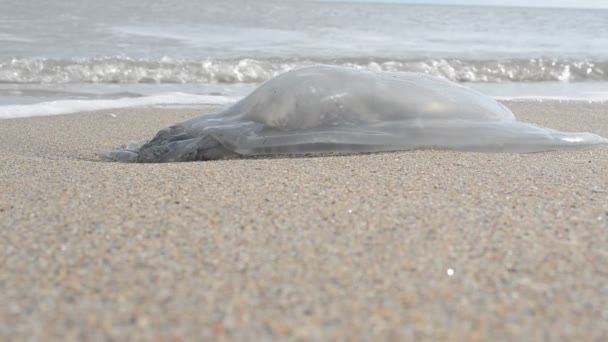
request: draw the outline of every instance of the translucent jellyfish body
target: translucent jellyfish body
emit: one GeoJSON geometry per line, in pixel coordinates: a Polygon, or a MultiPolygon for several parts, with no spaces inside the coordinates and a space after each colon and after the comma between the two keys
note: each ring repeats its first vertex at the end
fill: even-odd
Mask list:
{"type": "Polygon", "coordinates": [[[574,133],[562,132],[531,124],[517,122],[511,111],[500,103],[476,91],[443,79],[419,73],[405,73],[373,72],[333,66],[313,66],[298,69],[280,75],[263,84],[246,97],[216,114],[202,115],[163,129],[150,141],[132,142],[120,148],[101,153],[101,158],[125,162],[166,162],[207,160],[266,154],[290,154],[320,152],[369,152],[423,149],[441,149],[486,152],[515,152],[519,153],[588,148],[597,145],[608,145],[608,139],[589,133],[574,133]]]}

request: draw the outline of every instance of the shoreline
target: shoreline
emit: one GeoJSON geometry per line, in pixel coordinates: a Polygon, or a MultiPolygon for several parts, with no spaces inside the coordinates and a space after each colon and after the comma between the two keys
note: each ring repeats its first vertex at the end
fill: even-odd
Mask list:
{"type": "MultiPolygon", "coordinates": [[[[189,108],[195,110],[207,107],[229,105],[245,97],[262,83],[206,84],[156,84],[153,92],[148,84],[121,84],[122,93],[116,93],[115,84],[73,84],[61,85],[60,92],[55,84],[0,84],[0,120],[38,116],[62,115],[87,112],[140,110],[157,110],[189,108]],[[36,97],[59,91],[57,94],[75,94],[79,88],[87,89],[88,93],[81,94],[90,98],[36,97]],[[30,103],[13,103],[19,99],[11,96],[5,97],[13,91],[30,95],[22,98],[29,98],[30,103]]],[[[578,104],[608,104],[608,82],[604,81],[571,83],[553,82],[480,83],[457,82],[457,84],[476,90],[498,101],[507,102],[578,104]]]]}
{"type": "MultiPolygon", "coordinates": [[[[231,339],[305,338],[312,339],[519,339],[600,340],[608,338],[608,253],[608,148],[527,154],[458,152],[429,150],[363,154],[286,156],[168,164],[127,164],[103,162],[95,158],[99,151],[134,140],[148,139],[161,128],[203,113],[198,109],[130,109],[0,120],[0,279],[0,337],[11,339],[191,339],[224,337],[231,339]]],[[[588,131],[608,138],[608,104],[503,101],[519,120],[563,131],[588,131]]]]}

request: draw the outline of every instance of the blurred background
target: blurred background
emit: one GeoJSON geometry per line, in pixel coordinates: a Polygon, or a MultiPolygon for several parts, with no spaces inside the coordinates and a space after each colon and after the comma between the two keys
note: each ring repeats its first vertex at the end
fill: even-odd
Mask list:
{"type": "Polygon", "coordinates": [[[55,1],[51,2],[4,0],[0,3],[0,117],[28,116],[137,105],[158,106],[199,106],[229,103],[245,95],[260,83],[278,74],[300,66],[323,63],[375,70],[424,72],[467,84],[499,99],[549,99],[597,101],[608,101],[608,2],[604,1],[440,0],[433,1],[415,0],[355,0],[325,1],[301,0],[227,0],[131,1],[107,0],[55,1]]]}

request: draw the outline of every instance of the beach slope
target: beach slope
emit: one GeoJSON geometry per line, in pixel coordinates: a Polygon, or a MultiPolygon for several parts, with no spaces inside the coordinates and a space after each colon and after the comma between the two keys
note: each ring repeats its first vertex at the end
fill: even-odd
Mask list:
{"type": "MultiPolygon", "coordinates": [[[[608,147],[586,151],[525,154],[464,153],[445,151],[422,151],[343,155],[269,157],[205,162],[158,164],[128,164],[101,162],[95,153],[132,140],[150,138],[158,129],[201,113],[184,110],[131,109],[0,121],[0,304],[0,339],[205,339],[223,336],[236,340],[292,337],[314,339],[430,338],[452,340],[499,339],[608,340],[608,147]]],[[[506,102],[520,120],[566,131],[588,131],[608,137],[608,105],[548,102],[506,102]]]]}

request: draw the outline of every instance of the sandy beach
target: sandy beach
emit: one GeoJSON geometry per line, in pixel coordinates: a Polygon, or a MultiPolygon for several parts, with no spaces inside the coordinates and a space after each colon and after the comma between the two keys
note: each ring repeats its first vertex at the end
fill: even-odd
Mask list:
{"type": "MultiPolygon", "coordinates": [[[[607,340],[608,332],[608,147],[585,151],[526,154],[465,153],[445,151],[418,151],[351,155],[270,157],[206,162],[139,165],[101,162],[95,154],[127,141],[150,138],[158,129],[201,113],[193,110],[130,109],[0,121],[0,340],[194,340],[222,338],[238,340],[283,339],[333,339],[550,340],[607,340]]],[[[608,137],[608,104],[541,102],[506,102],[520,120],[566,131],[588,131],[608,137]]]]}

